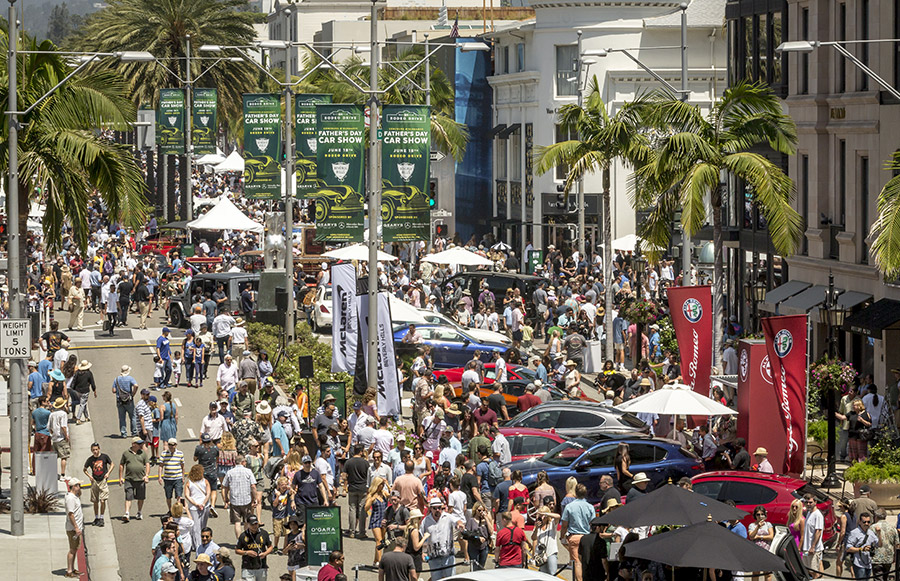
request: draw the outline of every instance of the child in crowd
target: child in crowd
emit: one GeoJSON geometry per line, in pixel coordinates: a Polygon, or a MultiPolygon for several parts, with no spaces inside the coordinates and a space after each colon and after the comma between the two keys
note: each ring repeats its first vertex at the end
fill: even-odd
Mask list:
{"type": "Polygon", "coordinates": [[[279,476],[276,482],[276,487],[271,494],[270,503],[272,508],[274,540],[273,545],[277,552],[279,539],[284,535],[285,541],[285,546],[284,551],[287,553],[291,535],[286,530],[286,525],[291,512],[291,506],[293,506],[293,492],[289,485],[288,479],[284,476],[279,476]]]}
{"type": "Polygon", "coordinates": [[[529,322],[525,322],[521,329],[523,334],[522,343],[523,347],[527,350],[530,350],[533,344],[534,332],[533,328],[529,322]]]}
{"type": "Polygon", "coordinates": [[[171,362],[172,366],[172,371],[173,385],[178,386],[181,379],[184,360],[181,351],[175,351],[171,362]]]}
{"type": "Polygon", "coordinates": [[[296,515],[292,515],[288,520],[289,529],[286,536],[286,552],[288,556],[288,562],[287,569],[290,573],[291,577],[291,581],[297,581],[296,572],[307,565],[304,536],[304,532],[301,527],[300,522],[300,518],[296,515]]]}
{"type": "Polygon", "coordinates": [[[158,452],[160,433],[160,424],[161,414],[158,408],[158,404],[156,396],[150,396],[149,403],[152,413],[152,440],[151,444],[152,456],[152,463],[155,464],[158,456],[158,452]]]}
{"type": "Polygon", "coordinates": [[[161,358],[157,354],[153,359],[155,366],[153,378],[153,384],[152,388],[154,391],[161,388],[164,377],[164,364],[161,358]]]}

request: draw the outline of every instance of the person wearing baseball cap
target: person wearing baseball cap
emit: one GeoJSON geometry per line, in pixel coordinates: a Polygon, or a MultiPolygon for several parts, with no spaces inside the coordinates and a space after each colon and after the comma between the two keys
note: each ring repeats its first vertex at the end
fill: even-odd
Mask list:
{"type": "Polygon", "coordinates": [[[248,579],[264,580],[268,569],[266,558],[273,551],[274,546],[267,531],[263,530],[256,514],[251,514],[246,518],[247,528],[239,537],[234,551],[242,557],[242,578],[248,579]]]}
{"type": "Polygon", "coordinates": [[[163,327],[161,335],[156,342],[156,353],[163,365],[163,378],[161,383],[158,387],[163,389],[169,387],[169,383],[172,373],[172,368],[170,342],[169,334],[171,330],[167,327],[163,327]]]}
{"type": "Polygon", "coordinates": [[[425,545],[426,553],[429,557],[429,565],[432,572],[431,576],[434,581],[453,575],[453,565],[455,565],[454,536],[457,529],[462,530],[464,525],[462,520],[458,520],[448,512],[444,512],[443,501],[438,497],[433,497],[429,503],[429,510],[421,525],[421,530],[426,533],[425,545]]]}
{"type": "Polygon", "coordinates": [[[125,511],[123,515],[123,522],[129,522],[131,505],[134,500],[138,500],[138,510],[136,520],[142,520],[142,510],[146,496],[146,485],[149,481],[150,459],[143,447],[145,441],[138,436],[131,439],[131,447],[123,452],[119,465],[119,484],[124,487],[125,501],[125,511]]]}
{"type": "Polygon", "coordinates": [[[66,480],[67,490],[64,501],[66,516],[65,529],[69,544],[69,550],[67,554],[67,564],[66,577],[79,577],[83,574],[75,568],[77,554],[81,545],[83,534],[83,515],[80,497],[81,493],[81,482],[76,478],[70,478],[66,480]]]}
{"type": "Polygon", "coordinates": [[[159,456],[157,467],[158,471],[157,477],[160,484],[164,487],[167,509],[171,509],[172,498],[179,499],[183,496],[183,486],[185,471],[184,453],[176,447],[178,443],[176,438],[172,437],[167,440],[166,447],[159,456]]]}

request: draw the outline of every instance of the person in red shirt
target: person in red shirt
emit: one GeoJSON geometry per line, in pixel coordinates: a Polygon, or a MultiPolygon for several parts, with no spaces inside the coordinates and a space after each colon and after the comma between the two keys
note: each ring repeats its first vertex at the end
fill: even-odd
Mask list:
{"type": "Polygon", "coordinates": [[[500,516],[500,521],[503,525],[503,528],[499,530],[496,537],[496,541],[498,560],[498,568],[511,567],[518,567],[520,568],[525,566],[525,546],[530,549],[531,543],[526,537],[524,531],[515,524],[513,517],[509,512],[503,512],[500,516]]]}
{"type": "Polygon", "coordinates": [[[328,563],[321,567],[317,576],[317,581],[335,581],[335,577],[340,574],[342,574],[342,569],[344,561],[344,556],[342,552],[335,550],[330,553],[328,563]]]}
{"type": "Polygon", "coordinates": [[[527,393],[519,397],[516,404],[519,412],[524,412],[542,403],[541,399],[534,394],[538,388],[535,382],[527,385],[527,393]]]}
{"type": "Polygon", "coordinates": [[[487,398],[482,398],[480,407],[473,412],[474,417],[477,425],[480,426],[483,424],[492,425],[497,425],[497,414],[489,406],[487,398]]]}

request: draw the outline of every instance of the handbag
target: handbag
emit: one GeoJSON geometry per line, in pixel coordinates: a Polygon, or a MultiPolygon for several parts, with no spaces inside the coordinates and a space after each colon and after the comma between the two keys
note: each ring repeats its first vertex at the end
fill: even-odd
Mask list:
{"type": "Polygon", "coordinates": [[[871,428],[863,428],[859,430],[859,439],[866,441],[870,441],[874,439],[875,435],[875,430],[871,428]]]}
{"type": "Polygon", "coordinates": [[[541,567],[547,562],[548,558],[546,554],[546,545],[542,543],[536,546],[532,560],[533,565],[537,567],[541,567]]]}

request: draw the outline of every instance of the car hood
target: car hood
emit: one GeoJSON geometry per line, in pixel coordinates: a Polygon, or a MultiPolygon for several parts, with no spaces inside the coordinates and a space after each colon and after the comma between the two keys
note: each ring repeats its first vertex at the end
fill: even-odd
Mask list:
{"type": "Polygon", "coordinates": [[[496,332],[480,329],[475,329],[470,327],[465,330],[469,334],[475,339],[483,343],[499,343],[505,345],[511,345],[512,343],[507,336],[496,332]]]}
{"type": "Polygon", "coordinates": [[[538,458],[530,458],[524,460],[514,461],[504,465],[503,468],[509,468],[511,472],[518,470],[522,472],[523,476],[530,474],[535,474],[542,470],[551,471],[559,469],[560,467],[543,462],[538,458]]]}

